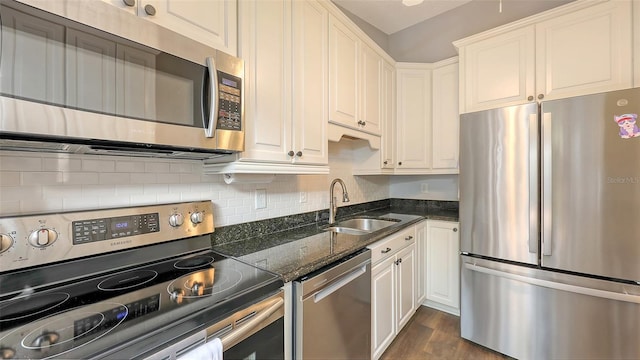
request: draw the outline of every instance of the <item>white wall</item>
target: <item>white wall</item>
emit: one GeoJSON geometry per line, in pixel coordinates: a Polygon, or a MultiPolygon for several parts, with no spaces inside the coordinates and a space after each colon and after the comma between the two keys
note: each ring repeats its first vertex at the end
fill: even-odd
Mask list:
{"type": "Polygon", "coordinates": [[[214,219],[216,226],[221,226],[323,209],[327,209],[329,204],[328,187],[333,177],[341,177],[345,182],[351,198],[349,205],[389,198],[388,179],[368,179],[356,178],[351,175],[351,160],[349,151],[344,151],[344,144],[331,143],[329,156],[331,167],[330,175],[277,175],[271,184],[225,184],[221,175],[203,175],[200,161],[151,159],[143,158],[0,151],[0,215],[23,213],[34,213],[141,205],[200,200],[212,200],[216,211],[214,219]],[[255,210],[255,189],[265,189],[267,194],[267,208],[255,210]],[[300,191],[307,192],[307,202],[300,203],[300,191]]]}
{"type": "Polygon", "coordinates": [[[431,175],[427,176],[395,176],[391,178],[389,194],[391,198],[419,199],[422,200],[439,200],[458,201],[458,175],[431,175]],[[426,192],[423,192],[423,184],[426,184],[426,192]]]}

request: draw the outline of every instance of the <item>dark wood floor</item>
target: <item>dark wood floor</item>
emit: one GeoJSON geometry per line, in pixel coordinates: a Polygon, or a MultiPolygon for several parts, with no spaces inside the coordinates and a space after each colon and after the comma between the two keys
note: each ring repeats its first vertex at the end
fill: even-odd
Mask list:
{"type": "Polygon", "coordinates": [[[381,357],[382,360],[400,359],[404,360],[413,359],[440,359],[444,360],[457,359],[509,359],[506,356],[461,338],[460,333],[459,317],[420,305],[420,307],[416,313],[381,357]]]}

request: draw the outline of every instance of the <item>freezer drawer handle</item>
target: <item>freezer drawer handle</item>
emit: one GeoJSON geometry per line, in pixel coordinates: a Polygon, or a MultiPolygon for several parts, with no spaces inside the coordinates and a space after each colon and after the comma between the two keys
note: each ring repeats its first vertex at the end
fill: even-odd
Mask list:
{"type": "Polygon", "coordinates": [[[469,270],[513,280],[557,290],[570,292],[613,300],[621,301],[640,304],[640,296],[620,293],[602,290],[560,283],[545,280],[532,278],[525,276],[509,273],[465,262],[464,267],[469,270]]]}
{"type": "Polygon", "coordinates": [[[268,307],[263,310],[257,315],[236,328],[231,332],[225,335],[220,338],[224,349],[227,349],[244,338],[261,323],[267,319],[284,305],[284,300],[281,298],[276,298],[268,304],[268,307]]]}

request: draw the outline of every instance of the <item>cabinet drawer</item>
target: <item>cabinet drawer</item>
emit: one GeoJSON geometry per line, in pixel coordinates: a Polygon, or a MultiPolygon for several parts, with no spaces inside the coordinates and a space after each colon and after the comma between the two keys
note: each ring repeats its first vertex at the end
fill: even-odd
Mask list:
{"type": "Polygon", "coordinates": [[[393,255],[400,250],[414,243],[415,243],[415,225],[408,228],[370,245],[368,247],[372,252],[371,258],[372,264],[374,264],[388,257],[393,255]]]}

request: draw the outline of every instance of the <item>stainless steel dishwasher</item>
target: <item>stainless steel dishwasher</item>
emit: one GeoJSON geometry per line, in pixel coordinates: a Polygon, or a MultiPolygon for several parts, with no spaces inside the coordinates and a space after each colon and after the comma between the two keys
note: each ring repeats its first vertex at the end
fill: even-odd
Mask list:
{"type": "Polygon", "coordinates": [[[294,281],[295,341],[294,348],[295,358],[300,360],[323,359],[371,359],[371,254],[369,249],[363,249],[328,266],[294,281]]]}

